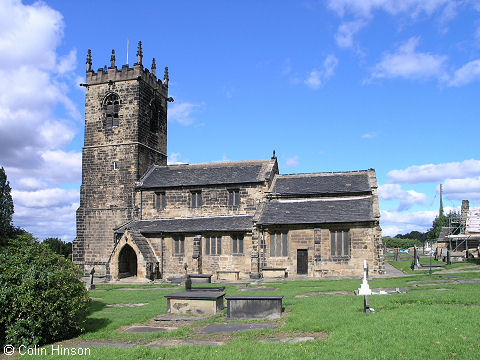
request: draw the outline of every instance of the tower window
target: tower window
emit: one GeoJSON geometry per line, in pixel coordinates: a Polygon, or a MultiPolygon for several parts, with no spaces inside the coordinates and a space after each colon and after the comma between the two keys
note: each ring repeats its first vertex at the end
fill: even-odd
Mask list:
{"type": "Polygon", "coordinates": [[[103,108],[105,115],[105,126],[107,129],[119,126],[119,114],[120,100],[118,94],[112,93],[106,97],[104,101],[103,108]]]}
{"type": "Polygon", "coordinates": [[[158,105],[153,99],[150,104],[150,131],[155,132],[159,131],[159,114],[160,114],[158,105]]]}
{"type": "Polygon", "coordinates": [[[113,168],[114,170],[118,170],[118,165],[117,161],[114,161],[113,164],[113,168]]]}

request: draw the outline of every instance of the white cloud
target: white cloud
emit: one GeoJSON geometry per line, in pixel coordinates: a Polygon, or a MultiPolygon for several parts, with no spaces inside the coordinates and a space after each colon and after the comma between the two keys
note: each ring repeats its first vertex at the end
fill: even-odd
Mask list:
{"type": "Polygon", "coordinates": [[[26,191],[12,190],[12,196],[15,200],[15,203],[21,206],[29,208],[40,208],[49,207],[68,206],[75,202],[79,202],[79,192],[76,190],[68,190],[57,188],[48,188],[50,189],[45,189],[33,191],[26,191]]]}
{"type": "Polygon", "coordinates": [[[447,179],[444,183],[443,190],[448,200],[462,200],[467,199],[473,201],[480,201],[480,176],[476,177],[470,177],[458,179],[447,179]]]}
{"type": "Polygon", "coordinates": [[[419,37],[411,37],[408,41],[401,45],[393,52],[384,54],[380,62],[375,65],[370,78],[392,78],[419,79],[438,78],[442,80],[446,78],[445,68],[446,56],[438,55],[427,53],[417,52],[416,49],[419,43],[419,37]]]}
{"type": "Polygon", "coordinates": [[[168,156],[167,160],[167,164],[170,165],[174,165],[187,164],[185,163],[187,162],[179,160],[181,159],[181,154],[177,152],[178,153],[172,153],[168,156]]]}
{"type": "Polygon", "coordinates": [[[299,164],[299,157],[297,155],[293,155],[295,156],[290,157],[285,160],[285,166],[288,168],[293,167],[297,167],[299,164]]]}
{"type": "Polygon", "coordinates": [[[449,85],[457,87],[465,85],[477,80],[480,80],[480,58],[469,62],[460,68],[455,71],[451,80],[449,81],[449,85]]]}
{"type": "Polygon", "coordinates": [[[402,170],[392,170],[387,173],[387,176],[391,182],[398,183],[404,183],[411,184],[429,182],[442,182],[446,179],[457,179],[476,175],[480,175],[480,160],[470,159],[459,162],[455,162],[436,164],[415,165],[402,170]]]}
{"type": "Polygon", "coordinates": [[[13,189],[12,194],[15,206],[14,223],[39,236],[68,236],[72,239],[75,232],[75,210],[78,206],[78,190],[66,190],[61,188],[67,183],[78,183],[81,178],[81,154],[77,152],[68,152],[63,149],[74,138],[81,114],[68,96],[71,85],[78,77],[76,73],[77,57],[75,48],[63,55],[58,53],[57,48],[62,41],[64,26],[62,14],[40,1],[29,5],[22,4],[20,0],[2,0],[0,4],[0,54],[0,101],[0,165],[4,166],[13,189]]]}
{"type": "Polygon", "coordinates": [[[335,36],[336,41],[338,46],[344,48],[349,48],[353,46],[353,38],[355,34],[359,31],[366,25],[366,21],[362,20],[355,20],[353,21],[345,22],[340,25],[335,36]]]}
{"type": "Polygon", "coordinates": [[[361,136],[361,138],[363,138],[367,139],[376,137],[378,135],[377,132],[369,132],[371,133],[366,133],[361,136]]]}
{"type": "Polygon", "coordinates": [[[202,109],[203,104],[196,104],[188,102],[183,102],[181,103],[174,103],[169,107],[168,112],[168,120],[170,121],[177,122],[183,125],[190,125],[195,121],[191,114],[202,109]]]}
{"type": "Polygon", "coordinates": [[[427,195],[423,193],[420,193],[413,190],[403,190],[400,184],[385,184],[379,186],[378,191],[378,195],[380,200],[398,200],[399,202],[398,211],[410,209],[414,204],[425,204],[427,201],[427,195]]]}
{"type": "Polygon", "coordinates": [[[452,3],[456,3],[458,1],[450,0],[327,0],[327,6],[332,10],[342,17],[348,14],[358,17],[369,18],[372,16],[374,11],[383,11],[391,15],[406,14],[412,18],[416,18],[421,15],[431,16],[437,11],[439,11],[447,7],[452,3]]]}
{"type": "Polygon", "coordinates": [[[380,218],[383,236],[393,236],[399,233],[407,233],[415,230],[423,232],[427,230],[431,227],[433,221],[438,214],[439,211],[431,210],[411,212],[407,211],[391,211],[381,210],[381,218],[380,218]]]}
{"type": "Polygon", "coordinates": [[[306,80],[304,81],[306,85],[315,90],[320,88],[326,81],[328,79],[333,76],[335,70],[338,64],[338,59],[333,54],[329,54],[324,61],[321,69],[313,69],[309,74],[306,80]]]}

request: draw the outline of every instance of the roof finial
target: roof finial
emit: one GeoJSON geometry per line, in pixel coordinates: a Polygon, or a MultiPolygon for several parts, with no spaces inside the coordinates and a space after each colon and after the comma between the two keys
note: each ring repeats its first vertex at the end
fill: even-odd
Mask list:
{"type": "Polygon", "coordinates": [[[152,62],[151,71],[154,76],[156,76],[156,61],[154,57],[152,60],[152,62]]]}
{"type": "Polygon", "coordinates": [[[168,70],[168,66],[165,67],[164,76],[164,82],[165,86],[169,87],[168,86],[169,78],[168,70]]]}
{"type": "Polygon", "coordinates": [[[273,150],[273,155],[271,159],[276,159],[277,157],[276,156],[276,152],[277,151],[273,150]]]}
{"type": "Polygon", "coordinates": [[[92,62],[91,53],[91,49],[88,49],[86,63],[86,70],[87,72],[92,71],[92,62]]]}
{"type": "Polygon", "coordinates": [[[110,61],[111,61],[111,68],[114,68],[115,66],[115,59],[116,61],[115,55],[115,51],[116,50],[112,49],[112,53],[110,61]]]}
{"type": "Polygon", "coordinates": [[[142,47],[142,42],[140,41],[138,42],[137,55],[137,64],[142,65],[143,54],[142,47]]]}

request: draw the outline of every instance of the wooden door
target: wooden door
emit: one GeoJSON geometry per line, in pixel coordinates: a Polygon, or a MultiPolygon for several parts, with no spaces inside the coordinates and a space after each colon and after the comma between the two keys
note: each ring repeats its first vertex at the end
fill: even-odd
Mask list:
{"type": "Polygon", "coordinates": [[[297,274],[307,274],[308,272],[308,250],[298,249],[297,252],[297,274]]]}

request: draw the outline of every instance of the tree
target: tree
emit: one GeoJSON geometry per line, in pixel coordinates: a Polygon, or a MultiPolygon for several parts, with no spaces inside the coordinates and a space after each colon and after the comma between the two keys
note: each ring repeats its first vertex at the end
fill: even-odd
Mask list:
{"type": "Polygon", "coordinates": [[[77,266],[63,257],[54,253],[49,247],[39,243],[31,234],[24,232],[9,239],[8,245],[0,247],[0,349],[7,343],[16,347],[21,345],[30,346],[46,344],[75,336],[83,330],[89,305],[89,298],[85,286],[81,281],[82,274],[77,266]]]}
{"type": "Polygon", "coordinates": [[[61,255],[68,259],[70,256],[72,252],[72,243],[70,242],[65,242],[58,238],[48,238],[43,241],[44,245],[48,246],[51,250],[57,254],[61,255]]]}
{"type": "Polygon", "coordinates": [[[447,226],[448,224],[448,220],[446,216],[445,216],[442,211],[434,220],[432,224],[432,227],[428,230],[426,234],[428,239],[431,240],[437,240],[440,234],[442,227],[447,226]]]}
{"type": "Polygon", "coordinates": [[[4,245],[6,242],[8,237],[12,230],[12,217],[14,212],[14,208],[13,201],[11,195],[11,190],[5,171],[2,166],[0,169],[0,245],[4,245]]]}

